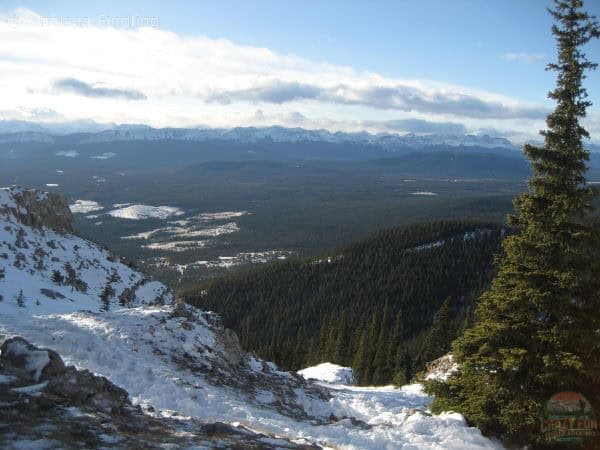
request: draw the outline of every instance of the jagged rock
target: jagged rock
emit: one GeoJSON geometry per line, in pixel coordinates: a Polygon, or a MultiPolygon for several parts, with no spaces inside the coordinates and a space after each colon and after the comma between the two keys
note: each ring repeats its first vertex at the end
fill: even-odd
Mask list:
{"type": "Polygon", "coordinates": [[[65,297],[64,295],[59,292],[50,289],[44,288],[40,288],[40,292],[47,297],[53,299],[64,299],[65,297]]]}
{"type": "Polygon", "coordinates": [[[453,372],[457,370],[457,365],[454,361],[452,354],[447,354],[439,358],[426,364],[426,368],[425,379],[430,380],[434,379],[443,381],[447,379],[453,372]]]}
{"type": "Polygon", "coordinates": [[[1,347],[0,365],[0,420],[2,427],[0,433],[0,448],[36,448],[43,443],[43,448],[114,448],[118,449],[141,448],[147,449],[172,448],[233,448],[256,449],[314,449],[320,447],[293,443],[287,440],[252,431],[244,427],[219,423],[205,423],[192,419],[184,419],[174,415],[168,418],[153,415],[154,409],[150,407],[134,407],[131,403],[127,392],[109,381],[86,370],[78,370],[72,366],[65,367],[61,358],[55,351],[36,347],[20,336],[5,340],[1,347]],[[32,374],[31,367],[40,372],[37,377],[32,374]],[[32,381],[41,383],[31,385],[32,381]]]}
{"type": "Polygon", "coordinates": [[[68,398],[73,404],[78,406],[88,404],[94,408],[106,412],[111,412],[115,413],[120,411],[128,404],[129,400],[127,392],[113,384],[104,377],[97,376],[86,370],[79,371],[71,366],[66,368],[65,372],[61,377],[57,377],[51,380],[47,388],[48,392],[63,398],[68,398]]]}
{"type": "Polygon", "coordinates": [[[58,194],[52,193],[42,193],[34,189],[26,189],[16,186],[3,189],[5,195],[9,197],[12,201],[0,204],[0,213],[11,214],[15,216],[22,224],[37,228],[47,227],[61,233],[66,232],[73,232],[73,217],[68,205],[64,198],[58,194]]]}
{"type": "Polygon", "coordinates": [[[242,348],[238,337],[234,331],[226,328],[222,330],[221,334],[222,344],[229,350],[224,354],[230,364],[234,365],[238,365],[244,358],[245,354],[242,348]]]}
{"type": "Polygon", "coordinates": [[[4,367],[19,374],[30,381],[37,382],[46,380],[63,374],[65,370],[65,366],[61,358],[56,352],[46,349],[39,349],[21,337],[13,337],[5,341],[0,348],[0,361],[4,367]]]}
{"type": "Polygon", "coordinates": [[[76,406],[89,405],[95,409],[107,412],[115,412],[121,410],[128,402],[128,395],[126,391],[118,387],[103,377],[97,376],[86,370],[79,371],[72,366],[66,367],[60,356],[55,351],[36,347],[21,337],[16,337],[5,340],[0,349],[1,353],[0,358],[4,370],[27,382],[45,382],[44,392],[48,395],[65,400],[76,406]]]}

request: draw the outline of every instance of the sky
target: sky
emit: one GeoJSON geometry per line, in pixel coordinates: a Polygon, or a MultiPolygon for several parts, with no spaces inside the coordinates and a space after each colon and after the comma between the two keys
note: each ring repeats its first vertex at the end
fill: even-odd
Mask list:
{"type": "MultiPolygon", "coordinates": [[[[26,1],[4,0],[0,5],[0,99],[0,118],[51,122],[89,120],[104,123],[142,123],[159,127],[211,126],[216,127],[281,125],[334,130],[406,133],[478,133],[505,136],[517,142],[536,138],[554,104],[546,97],[554,82],[554,73],[545,71],[545,65],[555,59],[555,43],[551,33],[550,0],[494,0],[294,1],[101,1],[26,1]]],[[[600,140],[600,73],[593,72],[586,81],[591,101],[598,105],[591,108],[585,121],[594,141],[600,140]]],[[[600,42],[592,42],[585,49],[591,60],[600,60],[600,42]]],[[[587,11],[600,16],[600,1],[585,1],[587,11]]]]}

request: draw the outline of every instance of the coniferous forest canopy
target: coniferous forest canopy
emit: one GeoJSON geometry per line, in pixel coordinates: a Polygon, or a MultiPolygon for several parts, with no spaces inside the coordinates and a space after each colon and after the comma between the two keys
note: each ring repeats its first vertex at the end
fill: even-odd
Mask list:
{"type": "Polygon", "coordinates": [[[212,280],[181,292],[181,298],[195,306],[217,311],[223,316],[225,323],[239,334],[243,346],[266,359],[275,361],[284,368],[294,370],[325,361],[353,367],[361,384],[403,384],[428,362],[446,353],[452,340],[461,331],[471,314],[475,299],[487,285],[492,275],[492,261],[505,230],[496,224],[467,221],[444,221],[395,228],[379,232],[367,239],[316,258],[296,259],[272,264],[242,273],[212,280]]]}

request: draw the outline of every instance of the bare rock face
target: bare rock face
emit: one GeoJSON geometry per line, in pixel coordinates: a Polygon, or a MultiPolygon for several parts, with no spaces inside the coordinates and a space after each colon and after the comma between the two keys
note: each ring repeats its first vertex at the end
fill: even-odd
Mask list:
{"type": "Polygon", "coordinates": [[[30,382],[36,382],[58,376],[64,373],[65,367],[61,357],[55,352],[51,350],[39,349],[21,337],[15,337],[6,340],[0,348],[0,363],[4,367],[15,372],[22,378],[30,382]]]}
{"type": "Polygon", "coordinates": [[[23,224],[36,228],[47,227],[61,233],[68,232],[73,232],[73,216],[65,199],[58,194],[41,192],[34,189],[25,189],[14,185],[13,187],[1,189],[0,198],[5,197],[10,201],[0,202],[0,213],[13,215],[23,224]]]}
{"type": "Polygon", "coordinates": [[[5,341],[0,348],[0,421],[2,428],[0,435],[0,448],[40,448],[42,442],[44,448],[108,448],[119,449],[142,448],[147,449],[182,448],[298,449],[313,449],[321,447],[309,444],[299,444],[269,435],[258,433],[241,426],[218,423],[204,423],[191,418],[157,416],[131,404],[127,392],[109,381],[86,370],[78,370],[72,366],[65,367],[61,357],[54,351],[37,347],[20,337],[14,337],[5,341]]]}
{"type": "Polygon", "coordinates": [[[231,349],[229,350],[228,355],[231,364],[236,365],[240,363],[245,357],[245,353],[242,348],[237,335],[232,329],[224,328],[222,338],[225,348],[231,349]]]}
{"type": "Polygon", "coordinates": [[[103,377],[97,376],[86,370],[79,371],[72,366],[65,367],[61,357],[53,350],[37,348],[21,337],[14,337],[5,341],[0,348],[0,361],[2,369],[25,382],[44,383],[44,392],[49,395],[64,399],[68,399],[71,404],[79,406],[86,405],[105,412],[113,412],[122,409],[128,402],[128,393],[103,377]]]}

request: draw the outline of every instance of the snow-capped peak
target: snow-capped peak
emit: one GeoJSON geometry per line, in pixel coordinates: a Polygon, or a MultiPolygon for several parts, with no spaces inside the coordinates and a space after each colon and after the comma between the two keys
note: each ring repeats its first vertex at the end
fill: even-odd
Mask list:
{"type": "Polygon", "coordinates": [[[514,145],[507,138],[473,134],[450,135],[442,134],[410,134],[355,132],[335,132],[323,129],[308,129],[296,127],[292,128],[280,126],[219,128],[155,128],[145,125],[130,124],[101,126],[97,124],[84,132],[81,126],[71,127],[53,128],[44,127],[33,123],[26,127],[23,123],[13,124],[0,122],[0,142],[52,142],[70,134],[69,143],[93,143],[119,141],[146,141],[173,140],[203,142],[208,141],[231,141],[241,143],[255,143],[267,140],[281,143],[318,142],[342,144],[371,145],[391,151],[401,148],[421,149],[443,145],[455,147],[462,146],[468,147],[499,148],[515,149],[514,145]]]}

